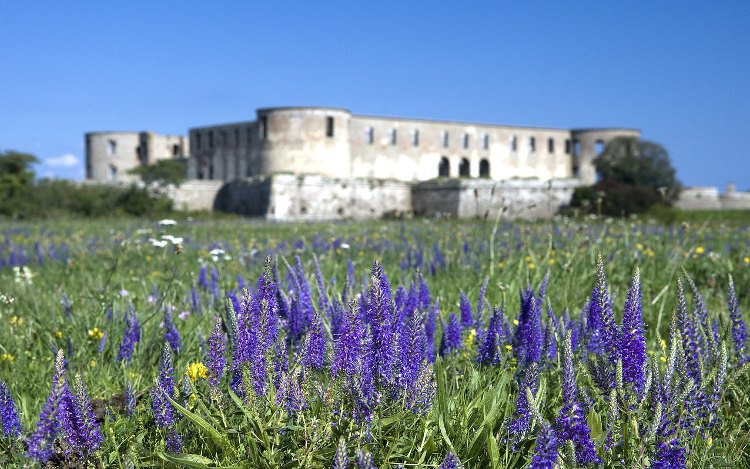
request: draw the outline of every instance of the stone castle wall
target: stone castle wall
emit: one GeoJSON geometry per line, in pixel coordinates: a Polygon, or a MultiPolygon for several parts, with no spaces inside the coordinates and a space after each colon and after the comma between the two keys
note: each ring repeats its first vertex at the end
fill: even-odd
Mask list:
{"type": "Polygon", "coordinates": [[[640,131],[630,129],[585,129],[575,130],[355,115],[346,109],[309,107],[284,107],[258,109],[254,121],[193,128],[188,132],[192,153],[189,162],[189,177],[199,179],[217,179],[227,181],[237,178],[283,173],[316,174],[332,177],[376,178],[406,181],[425,181],[440,177],[481,177],[497,180],[516,178],[536,178],[542,180],[577,177],[586,182],[594,182],[593,160],[611,139],[624,136],[640,138],[640,131]]]}
{"type": "Polygon", "coordinates": [[[275,175],[238,179],[228,182],[191,180],[171,192],[176,208],[186,210],[215,210],[281,221],[299,221],[424,216],[449,216],[459,218],[493,218],[498,215],[508,219],[544,219],[553,217],[561,207],[568,204],[574,189],[581,183],[574,179],[546,181],[526,180],[493,181],[485,179],[472,180],[468,179],[438,180],[418,183],[370,178],[334,178],[316,175],[275,175]]]}
{"type": "Polygon", "coordinates": [[[423,182],[415,185],[412,192],[412,203],[415,214],[428,216],[447,215],[459,218],[494,218],[498,216],[508,219],[520,219],[531,220],[552,218],[560,208],[569,204],[574,190],[582,183],[575,179],[543,181],[525,180],[493,181],[489,180],[456,180],[423,182]]]}
{"type": "Polygon", "coordinates": [[[750,210],[750,192],[738,192],[730,185],[724,193],[721,193],[717,187],[690,187],[682,190],[674,206],[683,210],[750,210]]]}

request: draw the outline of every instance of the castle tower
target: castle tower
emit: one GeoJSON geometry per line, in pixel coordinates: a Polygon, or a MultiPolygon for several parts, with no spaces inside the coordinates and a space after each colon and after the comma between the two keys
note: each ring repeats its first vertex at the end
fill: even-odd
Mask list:
{"type": "Polygon", "coordinates": [[[351,177],[349,133],[350,123],[352,115],[347,109],[308,107],[259,108],[256,121],[258,136],[257,149],[260,174],[288,173],[301,174],[322,174],[335,177],[351,177]]]}
{"type": "Polygon", "coordinates": [[[570,132],[573,140],[573,176],[579,178],[583,184],[588,185],[596,183],[597,177],[594,162],[595,158],[599,156],[610,141],[619,137],[628,137],[640,139],[640,131],[633,129],[626,129],[609,128],[605,129],[575,129],[570,132]]]}

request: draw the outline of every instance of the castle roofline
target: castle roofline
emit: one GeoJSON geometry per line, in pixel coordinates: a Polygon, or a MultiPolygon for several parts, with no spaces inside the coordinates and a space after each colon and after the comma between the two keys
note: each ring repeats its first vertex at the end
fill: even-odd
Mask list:
{"type": "Polygon", "coordinates": [[[414,122],[435,123],[447,125],[488,127],[508,129],[512,128],[517,129],[540,130],[553,131],[570,132],[570,129],[557,127],[551,127],[531,126],[519,125],[501,124],[481,122],[437,119],[421,118],[397,117],[380,116],[361,114],[354,114],[353,118],[390,120],[414,122]]]}
{"type": "Polygon", "coordinates": [[[571,132],[577,133],[580,132],[630,132],[641,133],[641,130],[636,128],[616,127],[594,127],[592,128],[577,128],[571,129],[571,132]]]}
{"type": "Polygon", "coordinates": [[[340,107],[314,106],[280,106],[276,107],[267,107],[259,108],[255,111],[258,113],[264,113],[276,111],[283,111],[306,110],[318,110],[331,111],[351,113],[352,112],[348,109],[340,107]]]}

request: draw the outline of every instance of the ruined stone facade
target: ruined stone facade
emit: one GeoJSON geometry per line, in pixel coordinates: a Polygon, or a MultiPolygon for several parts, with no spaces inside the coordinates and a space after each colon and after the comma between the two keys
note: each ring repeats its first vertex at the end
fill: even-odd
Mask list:
{"type": "Polygon", "coordinates": [[[142,165],[152,164],[157,161],[165,159],[186,159],[189,154],[188,138],[184,136],[176,136],[162,135],[146,131],[141,132],[90,132],[85,135],[86,143],[86,178],[91,181],[112,183],[131,182],[138,180],[137,176],[128,174],[128,171],[142,165]]]}
{"type": "Polygon", "coordinates": [[[374,178],[413,182],[430,180],[440,177],[460,177],[504,180],[524,178],[542,180],[576,178],[585,183],[593,183],[595,179],[594,159],[612,138],[624,136],[639,138],[641,132],[631,129],[583,129],[573,130],[352,115],[348,110],[333,108],[287,107],[258,109],[255,121],[194,128],[189,131],[191,154],[188,171],[190,178],[228,181],[238,178],[285,173],[292,174],[314,174],[339,178],[374,178]]]}
{"type": "Polygon", "coordinates": [[[640,138],[638,129],[560,129],[355,115],[346,109],[315,107],[283,107],[258,109],[254,121],[190,128],[188,137],[158,135],[147,132],[98,132],[86,134],[87,179],[100,182],[119,182],[132,180],[127,170],[162,159],[186,157],[189,182],[173,193],[177,209],[218,209],[279,220],[303,219],[366,218],[394,215],[445,213],[460,217],[487,216],[491,212],[506,211],[509,217],[546,218],[568,202],[574,186],[595,182],[594,160],[610,140],[620,136],[640,138]]]}

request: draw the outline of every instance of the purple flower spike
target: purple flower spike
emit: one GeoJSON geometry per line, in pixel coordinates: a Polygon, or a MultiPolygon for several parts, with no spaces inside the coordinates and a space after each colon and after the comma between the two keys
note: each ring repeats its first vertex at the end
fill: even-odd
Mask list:
{"type": "Polygon", "coordinates": [[[728,307],[731,323],[731,333],[736,356],[739,364],[743,364],[750,360],[748,352],[748,339],[746,325],[740,309],[733,279],[730,274],[729,279],[728,293],[727,297],[728,301],[728,307]]]}
{"type": "Polygon", "coordinates": [[[660,443],[657,452],[652,460],[650,468],[655,469],[679,469],[686,468],[686,458],[685,454],[686,450],[679,445],[679,440],[675,439],[667,443],[660,443]]]}
{"type": "Polygon", "coordinates": [[[463,466],[457,456],[451,452],[448,452],[445,457],[438,469],[463,469],[463,466]]]}
{"type": "Polygon", "coordinates": [[[462,291],[460,294],[459,307],[461,319],[461,325],[464,327],[471,327],[473,323],[473,317],[472,306],[466,294],[462,291]]]}
{"type": "Polygon", "coordinates": [[[341,437],[338,444],[332,465],[332,469],[349,469],[349,458],[347,452],[347,448],[345,438],[341,437]]]}
{"type": "Polygon", "coordinates": [[[358,449],[355,454],[355,464],[357,469],[377,469],[375,465],[371,454],[366,450],[362,449],[358,449]]]}
{"type": "Polygon", "coordinates": [[[636,395],[641,393],[645,385],[645,379],[644,366],[647,360],[646,345],[644,335],[644,325],[642,317],[642,300],[640,276],[640,270],[636,268],[626,300],[624,308],[622,330],[620,340],[620,348],[622,359],[623,383],[631,384],[636,395]]]}
{"type": "Polygon", "coordinates": [[[531,463],[528,469],[554,469],[559,467],[557,462],[558,456],[558,448],[559,444],[554,431],[548,423],[544,422],[538,433],[534,450],[534,455],[531,463]]]}
{"type": "Polygon", "coordinates": [[[530,429],[532,413],[530,406],[534,404],[529,402],[528,398],[536,395],[539,385],[539,372],[537,364],[532,362],[525,370],[516,401],[516,408],[513,419],[510,421],[508,429],[513,439],[514,443],[518,443],[530,429]],[[526,393],[526,389],[530,389],[530,393],[526,393]]]}
{"type": "Polygon", "coordinates": [[[164,308],[164,320],[163,324],[164,332],[164,336],[165,340],[169,343],[172,349],[175,353],[179,353],[181,346],[181,338],[179,332],[176,327],[172,319],[170,308],[164,308]]]}
{"type": "Polygon", "coordinates": [[[125,407],[126,415],[131,416],[135,413],[136,402],[135,395],[132,384],[129,380],[126,384],[125,393],[124,392],[125,398],[125,407]]]}
{"type": "Polygon", "coordinates": [[[361,321],[358,312],[356,301],[352,300],[345,312],[339,329],[339,333],[335,340],[333,361],[331,365],[331,374],[335,377],[340,371],[351,377],[356,373],[356,362],[362,348],[361,342],[363,333],[361,321]]]}
{"type": "Polygon", "coordinates": [[[70,428],[70,392],[65,375],[65,359],[63,351],[60,349],[57,354],[50,393],[43,407],[39,417],[39,423],[36,430],[29,438],[27,456],[44,465],[54,454],[54,444],[61,430],[70,428]]]}
{"type": "Polygon", "coordinates": [[[209,345],[207,361],[208,375],[208,382],[212,401],[217,402],[221,402],[221,391],[219,387],[224,371],[226,362],[224,357],[226,345],[225,344],[225,336],[223,331],[221,318],[217,316],[215,319],[215,324],[208,341],[209,345]]]}
{"type": "Polygon", "coordinates": [[[443,322],[443,334],[440,347],[440,354],[443,356],[451,353],[460,350],[462,346],[461,341],[461,326],[458,319],[455,314],[451,313],[449,316],[449,320],[447,327],[443,322]]]}
{"type": "Polygon", "coordinates": [[[322,321],[318,313],[314,312],[313,319],[309,331],[305,339],[304,346],[304,351],[302,359],[302,364],[306,367],[317,370],[323,368],[325,361],[325,349],[326,341],[324,333],[322,321]]]}
{"type": "Polygon", "coordinates": [[[17,437],[21,435],[22,429],[13,398],[8,387],[4,382],[0,381],[0,417],[2,421],[2,434],[6,437],[17,437]]]}
{"type": "Polygon", "coordinates": [[[127,310],[125,320],[126,324],[117,358],[117,362],[130,361],[133,353],[135,344],[140,341],[140,325],[136,313],[132,310],[127,310]]]}
{"type": "Polygon", "coordinates": [[[383,384],[390,383],[393,379],[396,345],[394,331],[394,315],[391,292],[387,277],[379,262],[373,261],[372,272],[367,314],[372,332],[373,350],[377,370],[376,379],[383,384]]]}
{"type": "Polygon", "coordinates": [[[103,439],[89,399],[80,374],[76,374],[76,394],[74,400],[75,413],[74,418],[77,432],[77,445],[76,452],[84,459],[99,448],[103,439]]]}
{"type": "Polygon", "coordinates": [[[152,394],[154,418],[157,426],[164,428],[169,428],[173,426],[175,422],[174,408],[167,398],[167,396],[172,397],[174,393],[174,371],[171,354],[171,346],[165,341],[163,348],[161,361],[159,371],[159,376],[156,381],[152,394]]]}
{"type": "Polygon", "coordinates": [[[562,407],[555,423],[556,436],[560,445],[567,441],[572,441],[575,448],[576,460],[579,465],[594,464],[599,464],[600,460],[596,453],[595,446],[590,436],[590,431],[584,415],[584,411],[578,400],[578,390],[576,385],[571,346],[571,334],[568,330],[563,346],[563,370],[562,393],[562,407]]]}

